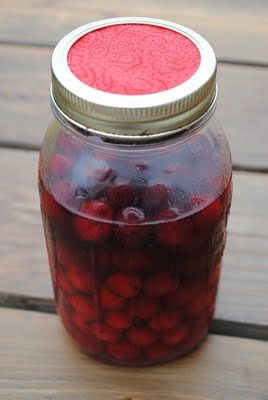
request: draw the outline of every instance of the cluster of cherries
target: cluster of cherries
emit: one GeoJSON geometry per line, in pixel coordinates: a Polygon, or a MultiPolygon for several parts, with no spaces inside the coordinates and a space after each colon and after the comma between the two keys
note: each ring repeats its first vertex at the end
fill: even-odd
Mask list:
{"type": "MultiPolygon", "coordinates": [[[[207,186],[205,180],[211,168],[217,171],[217,165],[213,166],[207,157],[196,156],[196,162],[186,163],[175,161],[178,157],[175,150],[169,154],[163,154],[140,161],[140,155],[133,156],[101,150],[100,146],[84,147],[78,140],[62,133],[58,138],[56,149],[47,163],[40,160],[40,183],[41,205],[54,288],[58,311],[68,331],[83,350],[100,359],[115,363],[133,365],[147,365],[172,359],[192,349],[203,339],[213,318],[222,256],[225,243],[227,218],[229,211],[232,190],[231,177],[226,181],[225,190],[215,195],[219,181],[207,186]],[[197,182],[193,177],[197,170],[199,178],[197,182]],[[188,187],[193,181],[196,190],[188,187]]],[[[194,153],[207,152],[207,144],[199,140],[194,153]]]]}

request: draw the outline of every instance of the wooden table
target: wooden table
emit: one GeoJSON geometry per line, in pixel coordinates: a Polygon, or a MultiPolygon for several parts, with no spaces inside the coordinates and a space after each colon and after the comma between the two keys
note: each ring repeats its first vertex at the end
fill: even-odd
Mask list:
{"type": "Polygon", "coordinates": [[[0,399],[56,399],[143,400],[147,399],[218,400],[268,400],[268,235],[267,209],[268,199],[268,49],[267,45],[268,25],[268,4],[266,0],[184,1],[168,0],[126,1],[120,0],[95,2],[88,0],[71,1],[67,0],[10,0],[1,4],[0,22],[0,108],[1,112],[0,153],[1,266],[0,273],[0,315],[0,399]],[[55,312],[39,209],[36,178],[38,150],[50,117],[49,102],[50,59],[52,47],[62,35],[77,26],[96,19],[120,15],[143,15],[173,20],[189,26],[203,34],[213,45],[218,55],[220,92],[219,117],[225,127],[232,148],[234,171],[234,196],[229,225],[229,233],[215,321],[207,340],[198,350],[178,361],[151,368],[120,368],[107,366],[87,358],[75,348],[61,326],[55,312]]]}

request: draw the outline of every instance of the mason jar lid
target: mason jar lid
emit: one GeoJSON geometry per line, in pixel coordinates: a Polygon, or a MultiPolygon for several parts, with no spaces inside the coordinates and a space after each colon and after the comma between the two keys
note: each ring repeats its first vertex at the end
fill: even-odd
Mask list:
{"type": "Polygon", "coordinates": [[[123,17],[101,20],[79,27],[62,38],[55,48],[52,57],[52,73],[51,96],[53,108],[70,122],[84,129],[112,137],[143,139],[165,135],[175,130],[180,130],[196,122],[214,106],[217,92],[216,77],[217,62],[213,49],[203,37],[186,27],[164,20],[141,17],[123,17]]]}

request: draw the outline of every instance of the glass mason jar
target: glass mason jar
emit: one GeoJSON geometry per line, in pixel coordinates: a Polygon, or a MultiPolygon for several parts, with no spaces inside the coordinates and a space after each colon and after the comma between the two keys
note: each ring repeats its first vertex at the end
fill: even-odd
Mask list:
{"type": "Polygon", "coordinates": [[[80,348],[87,353],[103,361],[125,365],[148,365],[174,359],[196,347],[204,338],[213,319],[222,258],[226,240],[226,227],[232,195],[232,171],[229,147],[224,134],[214,118],[217,93],[216,78],[216,60],[212,48],[202,37],[186,28],[170,22],[145,18],[120,18],[95,22],[77,29],[63,38],[55,48],[52,59],[52,85],[51,90],[52,108],[55,116],[46,134],[40,155],[39,182],[42,215],[57,309],[64,325],[80,348]]]}

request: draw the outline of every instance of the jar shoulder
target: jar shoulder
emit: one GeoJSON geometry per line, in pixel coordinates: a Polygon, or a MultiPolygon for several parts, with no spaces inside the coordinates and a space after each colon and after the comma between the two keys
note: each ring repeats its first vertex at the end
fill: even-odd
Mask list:
{"type": "Polygon", "coordinates": [[[185,216],[206,207],[222,194],[228,184],[232,172],[230,151],[226,137],[221,127],[214,118],[205,125],[193,131],[167,139],[161,142],[131,145],[127,144],[106,143],[96,136],[85,137],[74,132],[69,131],[56,120],[52,121],[45,136],[40,156],[39,176],[43,186],[62,203],[70,202],[65,206],[78,207],[87,199],[95,199],[106,198],[112,206],[118,209],[125,207],[139,207],[147,213],[149,218],[154,218],[157,213],[161,214],[163,209],[175,209],[178,216],[185,216]],[[70,192],[68,196],[57,193],[66,191],[70,192]]]}

